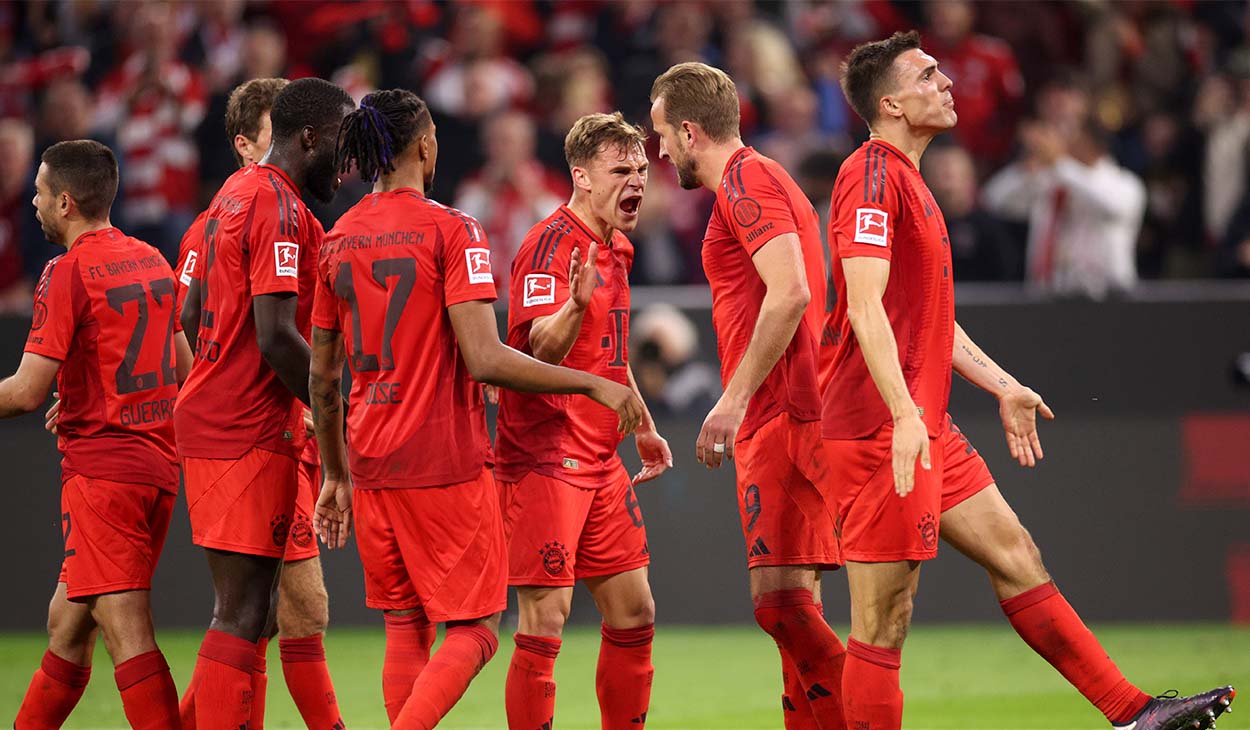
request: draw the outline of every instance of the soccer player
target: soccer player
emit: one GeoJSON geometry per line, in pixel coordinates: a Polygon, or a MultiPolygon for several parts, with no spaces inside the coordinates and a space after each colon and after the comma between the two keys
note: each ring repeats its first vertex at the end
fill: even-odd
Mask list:
{"type": "Polygon", "coordinates": [[[48,240],[69,250],[47,264],[36,291],[31,329],[17,373],[0,382],[0,418],[36,411],[56,379],[61,401],[57,433],[62,459],[62,515],[66,555],[49,609],[49,646],[25,696],[13,726],[19,730],[60,727],[81,697],[89,678],[97,628],[102,628],[126,715],[133,728],[178,728],[177,693],[166,662],[155,641],[149,601],[152,576],[166,538],[178,484],[172,412],[180,380],[190,366],[191,353],[178,325],[173,272],[158,250],[119,231],[109,221],[118,185],[118,169],[113,151],[94,141],[78,140],[58,143],[44,152],[36,177],[35,214],[48,240]]]}
{"type": "MultiPolygon", "coordinates": [[[[322,230],[300,199],[302,189],[321,200],[331,200],[338,186],[333,153],[342,119],[355,105],[344,90],[321,79],[302,79],[289,84],[275,97],[271,114],[273,144],[261,163],[243,168],[226,181],[208,210],[204,239],[199,245],[200,277],[189,290],[200,302],[195,362],[174,412],[178,449],[182,459],[194,542],[207,550],[216,596],[213,621],[202,644],[185,707],[198,728],[237,728],[249,721],[258,644],[272,622],[273,595],[290,535],[298,488],[298,428],[291,423],[295,398],[307,402],[308,343],[304,336],[311,312],[310,291],[322,230]]],[[[342,724],[328,696],[321,695],[327,706],[312,727],[328,729],[342,724]]]]}
{"type": "MultiPolygon", "coordinates": [[[[520,619],[506,685],[507,719],[512,730],[531,730],[552,724],[555,705],[554,667],[576,580],[583,579],[604,619],[596,682],[603,728],[642,728],[645,724],[653,672],[650,660],[655,608],[647,577],[649,558],[643,518],[632,486],[662,474],[672,463],[671,451],[645,410],[634,440],[644,467],[632,481],[616,451],[621,440],[612,411],[577,396],[519,393],[506,390],[501,394],[495,475],[501,483],[505,530],[508,538],[509,584],[517,587],[520,619]]],[[[630,297],[628,276],[635,252],[626,235],[636,227],[648,172],[645,130],[630,124],[619,113],[586,115],[575,123],[564,141],[574,187],[572,199],[530,230],[512,263],[507,345],[546,362],[583,370],[629,386],[641,401],[628,360],[630,297]]]]}
{"type": "Polygon", "coordinates": [[[711,469],[736,456],[738,497],[757,624],[777,642],[782,662],[784,719],[786,728],[843,728],[839,692],[845,648],[823,618],[819,601],[821,572],[841,565],[832,498],[821,477],[817,375],[817,339],[824,297],[823,250],[816,212],[790,176],[776,163],[742,144],[739,131],[739,98],[734,83],[723,71],[700,63],[682,63],[667,70],[652,84],[650,117],[660,140],[660,157],[673,163],[683,189],[703,187],[716,193],[715,207],[703,241],[703,266],[711,287],[724,393],[706,418],[696,444],[696,458],[711,469]]]}
{"type": "Polygon", "coordinates": [[[1030,536],[1002,496],[981,457],[946,413],[952,370],[996,397],[1011,456],[1029,468],[1042,456],[1035,417],[1054,418],[1042,398],[1001,369],[955,322],[950,246],[942,214],[919,172],[920,158],[933,137],[957,123],[949,79],[939,71],[937,61],[921,49],[919,35],[913,31],[856,47],[845,66],[842,84],[849,104],[870,127],[871,138],[843,163],[833,193],[829,238],[833,295],[822,345],[823,435],[830,484],[838,491],[838,516],[851,596],[851,634],[843,684],[847,726],[875,730],[897,730],[901,725],[903,696],[899,684],[899,667],[922,562],[936,556],[939,537],[986,569],[1006,616],[1027,644],[1048,661],[1117,727],[1144,730],[1208,727],[1234,698],[1232,687],[1219,688],[1190,698],[1152,698],[1128,682],[1053,583],[1030,536]]]}
{"type": "MultiPolygon", "coordinates": [[[[250,730],[262,730],[267,682],[266,665],[267,644],[277,630],[285,683],[307,726],[329,728],[340,715],[325,658],[323,636],[328,624],[328,602],[317,544],[311,528],[314,504],[320,489],[320,465],[315,439],[303,439],[306,430],[302,422],[308,409],[296,401],[291,428],[297,448],[301,439],[307,442],[299,450],[298,483],[294,515],[291,521],[280,576],[276,626],[259,638],[254,676],[250,730]]],[[[247,167],[260,161],[271,146],[272,135],[271,111],[276,97],[290,82],[280,78],[259,78],[243,83],[232,91],[226,109],[226,131],[239,167],[247,167]]],[[[204,241],[208,210],[199,215],[182,239],[178,265],[178,298],[184,302],[183,319],[188,321],[188,339],[194,344],[200,321],[199,248],[204,241]],[[195,290],[188,299],[186,290],[194,285],[195,290]]],[[[184,695],[184,725],[190,725],[192,692],[184,695]]],[[[312,291],[300,293],[311,302],[312,291]]]]}
{"type": "Polygon", "coordinates": [[[367,605],[386,612],[387,647],[383,670],[383,694],[393,729],[431,729],[448,712],[496,650],[499,614],[506,605],[506,550],[502,517],[493,475],[481,383],[520,390],[585,394],[616,412],[622,434],[634,430],[642,416],[642,406],[629,387],[583,372],[541,363],[501,344],[491,302],[495,297],[487,240],[477,220],[425,198],[433,177],[439,147],[427,105],[411,91],[389,90],[370,93],[344,123],[339,156],[344,170],[356,165],[363,179],[378,181],[374,191],[346,213],[327,237],[318,269],[310,392],[326,481],[317,504],[318,531],[329,546],[343,546],[354,506],[358,523],[357,544],[365,572],[367,605]],[[426,664],[414,649],[423,630],[435,623],[447,623],[446,639],[426,664]],[[350,477],[339,388],[345,359],[350,364],[352,379],[347,427],[350,437],[350,477]]]}

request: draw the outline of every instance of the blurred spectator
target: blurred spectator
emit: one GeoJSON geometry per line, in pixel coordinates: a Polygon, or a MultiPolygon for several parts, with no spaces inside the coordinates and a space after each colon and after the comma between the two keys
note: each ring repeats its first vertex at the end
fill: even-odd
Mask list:
{"type": "Polygon", "coordinates": [[[831,206],[831,195],[839,170],[848,152],[840,148],[830,148],[812,152],[800,161],[795,168],[791,168],[797,182],[817,213],[822,233],[827,231],[831,206]]]}
{"type": "MultiPolygon", "coordinates": [[[[1062,69],[1042,86],[1035,99],[1035,109],[1037,118],[1056,130],[1061,135],[1066,137],[1075,134],[1093,112],[1093,107],[1089,82],[1083,75],[1072,69],[1062,69]]],[[[963,117],[961,112],[959,123],[962,127],[963,117]]],[[[961,111],[957,103],[957,112],[961,111]]]]}
{"type": "Polygon", "coordinates": [[[533,93],[533,81],[527,69],[513,58],[504,54],[505,29],[497,9],[474,5],[456,5],[447,40],[429,44],[424,75],[424,98],[433,110],[456,116],[468,115],[475,102],[471,95],[484,92],[507,105],[527,103],[533,93]],[[472,85],[466,78],[475,64],[480,75],[472,85]]]}
{"type": "Polygon", "coordinates": [[[1250,73],[1246,77],[1235,82],[1212,79],[1202,88],[1208,95],[1203,101],[1208,124],[1207,143],[1204,167],[1204,217],[1207,234],[1213,242],[1223,240],[1228,230],[1229,223],[1247,191],[1247,152],[1250,148],[1250,73]]]}
{"type": "Polygon", "coordinates": [[[996,214],[1030,222],[1026,269],[1028,281],[1057,294],[1083,294],[1099,299],[1113,292],[1131,289],[1136,283],[1135,249],[1145,207],[1145,188],[1140,179],[1120,166],[1108,155],[1109,138],[1105,129],[1091,118],[1071,135],[1044,121],[1023,124],[1020,135],[1025,157],[1003,169],[987,182],[982,193],[987,208],[996,214]]]}
{"type": "Polygon", "coordinates": [[[630,360],[640,392],[652,413],[658,416],[681,416],[700,415],[713,406],[721,394],[719,375],[714,365],[699,358],[699,332],[688,317],[675,307],[666,303],[657,303],[648,306],[633,316],[630,322],[630,360]]]}
{"type": "Polygon", "coordinates": [[[953,133],[960,144],[987,163],[999,163],[1007,157],[1024,97],[1024,83],[1011,48],[1001,40],[973,33],[976,9],[970,0],[930,0],[924,5],[929,26],[924,38],[925,50],[936,58],[943,72],[953,80],[952,92],[959,121],[953,133]]]}
{"type": "Polygon", "coordinates": [[[1250,277],[1250,195],[1247,195],[1231,219],[1225,237],[1220,243],[1217,261],[1217,274],[1226,277],[1250,277]]]}
{"type": "Polygon", "coordinates": [[[1019,280],[1023,277],[1022,255],[1025,241],[1016,239],[1006,225],[981,207],[978,200],[978,186],[974,164],[969,153],[955,144],[930,148],[923,160],[923,174],[944,216],[950,241],[954,275],[957,281],[996,281],[1019,280]]]}
{"type": "Polygon", "coordinates": [[[535,71],[537,93],[536,97],[545,101],[539,111],[541,123],[539,130],[538,157],[551,169],[560,169],[566,166],[564,151],[564,138],[579,118],[591,113],[612,111],[612,90],[606,62],[602,54],[592,48],[580,48],[561,53],[543,55],[532,64],[535,71]]]}
{"type": "Polygon", "coordinates": [[[465,180],[456,192],[454,205],[481,222],[491,244],[497,291],[507,292],[511,263],[528,230],[570,197],[571,187],[567,173],[558,174],[544,167],[536,157],[536,133],[533,119],[520,112],[504,112],[490,119],[484,127],[481,144],[487,154],[484,166],[465,180]]]}
{"type": "Polygon", "coordinates": [[[198,155],[191,136],[205,114],[205,91],[198,73],[177,59],[173,5],[163,2],[150,2],[134,6],[130,21],[130,38],[136,49],[103,82],[97,108],[96,125],[117,130],[118,156],[125,173],[121,181],[124,197],[120,211],[113,211],[128,233],[157,247],[172,261],[176,259],[178,242],[197,212],[198,174],[198,155]]]}
{"type": "Polygon", "coordinates": [[[775,160],[787,170],[795,170],[799,163],[811,154],[822,151],[833,151],[845,157],[852,143],[847,135],[831,135],[821,129],[817,94],[805,85],[799,85],[770,95],[767,100],[767,115],[772,129],[754,140],[755,145],[761,153],[775,160]]]}
{"type": "Polygon", "coordinates": [[[0,315],[30,311],[32,290],[23,266],[22,250],[23,226],[34,224],[33,207],[27,193],[33,173],[34,135],[29,125],[19,119],[0,120],[0,315]]]}

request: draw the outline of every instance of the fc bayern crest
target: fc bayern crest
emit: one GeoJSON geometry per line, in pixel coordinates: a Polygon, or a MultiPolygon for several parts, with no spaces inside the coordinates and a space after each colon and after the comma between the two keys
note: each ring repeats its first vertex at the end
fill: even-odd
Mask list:
{"type": "Polygon", "coordinates": [[[937,532],[936,521],[932,513],[926,513],[917,524],[925,549],[930,550],[936,547],[938,535],[937,532]]]}
{"type": "Polygon", "coordinates": [[[553,541],[545,544],[540,551],[543,561],[544,570],[553,577],[560,577],[564,572],[569,554],[566,548],[559,542],[553,541]]]}
{"type": "Polygon", "coordinates": [[[733,215],[738,225],[745,228],[755,224],[760,218],[762,213],[760,205],[753,198],[745,197],[735,202],[733,209],[733,215]]]}

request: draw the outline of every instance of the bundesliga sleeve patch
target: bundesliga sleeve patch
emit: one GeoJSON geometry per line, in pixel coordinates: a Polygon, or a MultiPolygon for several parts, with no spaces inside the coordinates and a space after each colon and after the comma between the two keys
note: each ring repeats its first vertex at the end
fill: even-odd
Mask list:
{"type": "Polygon", "coordinates": [[[469,284],[475,284],[494,283],[490,260],[490,251],[486,248],[466,248],[465,253],[469,284]]]}
{"type": "Polygon", "coordinates": [[[198,252],[194,251],[189,251],[179,278],[183,285],[190,286],[193,279],[192,275],[195,271],[196,264],[198,259],[198,252]]]}
{"type": "Polygon", "coordinates": [[[298,278],[298,268],[299,248],[298,244],[291,242],[274,242],[275,270],[276,276],[298,278]]]}
{"type": "Polygon", "coordinates": [[[856,228],[853,242],[882,246],[888,246],[887,229],[888,213],[882,210],[861,208],[856,210],[856,228]]]}
{"type": "Polygon", "coordinates": [[[537,305],[555,303],[555,281],[554,276],[547,274],[530,274],[525,277],[523,305],[527,307],[537,305]]]}

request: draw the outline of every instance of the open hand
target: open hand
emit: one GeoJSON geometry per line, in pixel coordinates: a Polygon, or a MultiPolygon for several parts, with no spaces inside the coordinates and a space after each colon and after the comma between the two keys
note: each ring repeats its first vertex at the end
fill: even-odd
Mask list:
{"type": "Polygon", "coordinates": [[[632,484],[637,485],[652,480],[660,475],[673,465],[672,455],[667,441],[654,430],[635,432],[636,445],[643,467],[632,479],[632,484]]]}
{"type": "Polygon", "coordinates": [[[352,514],[352,486],[350,480],[331,479],[327,477],[324,482],[314,510],[314,528],[328,549],[344,548],[351,530],[352,514]]]}
{"type": "Polygon", "coordinates": [[[1018,386],[1004,393],[999,400],[1000,415],[1011,455],[1021,466],[1032,467],[1044,457],[1037,430],[1036,417],[1039,412],[1043,418],[1050,420],[1055,417],[1053,411],[1045,404],[1040,395],[1025,386],[1018,386]]]}

